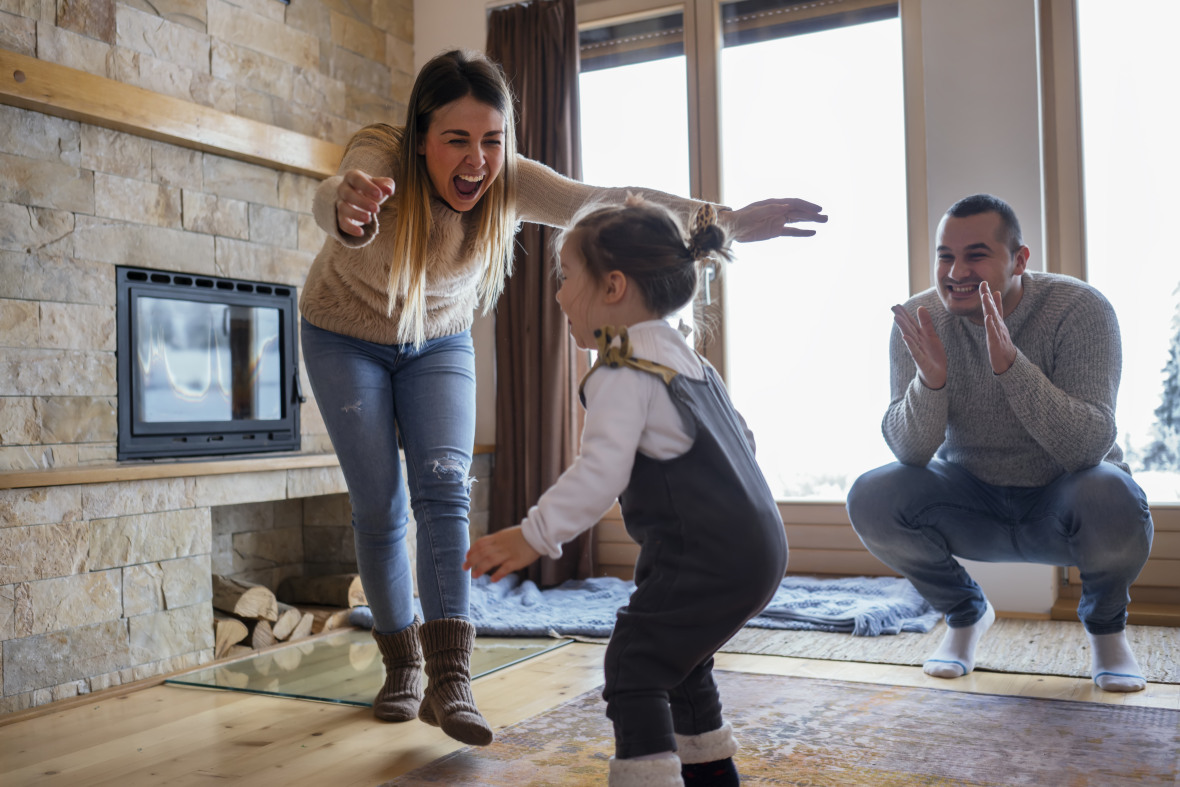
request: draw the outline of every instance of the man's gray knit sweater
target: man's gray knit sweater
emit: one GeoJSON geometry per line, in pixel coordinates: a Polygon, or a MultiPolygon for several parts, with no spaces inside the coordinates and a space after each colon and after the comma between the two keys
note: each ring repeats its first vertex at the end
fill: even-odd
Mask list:
{"type": "Polygon", "coordinates": [[[1119,329],[1113,308],[1102,294],[1081,280],[1057,274],[1024,272],[1022,299],[1004,321],[1018,351],[1014,364],[1002,375],[992,373],[985,327],[946,312],[934,287],[907,300],[905,308],[914,315],[919,305],[927,307],[947,354],[947,384],[939,390],[928,389],[917,379],[916,368],[896,325],[891,336],[891,403],[881,425],[885,439],[900,462],[923,467],[933,456],[960,466],[984,482],[999,486],[1044,486],[1058,476],[1109,461],[1129,472],[1116,441],[1115,406],[1122,361],[1119,329]]]}

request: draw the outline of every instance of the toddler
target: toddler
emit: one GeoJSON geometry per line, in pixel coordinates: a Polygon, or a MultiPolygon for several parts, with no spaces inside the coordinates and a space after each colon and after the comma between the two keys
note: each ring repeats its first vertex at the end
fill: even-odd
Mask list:
{"type": "Polygon", "coordinates": [[[611,787],[740,784],[732,758],[738,747],[729,723],[725,723],[712,669],[714,653],[770,601],[787,569],[787,543],[776,503],[755,460],[753,438],[730,401],[718,374],[665,319],[693,300],[700,266],[730,256],[728,238],[712,205],[703,205],[694,219],[690,238],[667,209],[632,197],[622,206],[600,207],[580,218],[561,238],[558,299],[578,347],[598,350],[597,362],[582,381],[580,394],[586,413],[580,453],[572,465],[539,500],[521,524],[479,539],[470,549],[464,567],[496,581],[545,555],[560,557],[562,544],[594,525],[618,497],[628,533],[641,547],[635,570],[636,589],[618,615],[605,655],[605,699],[617,742],[609,773],[611,787]]]}

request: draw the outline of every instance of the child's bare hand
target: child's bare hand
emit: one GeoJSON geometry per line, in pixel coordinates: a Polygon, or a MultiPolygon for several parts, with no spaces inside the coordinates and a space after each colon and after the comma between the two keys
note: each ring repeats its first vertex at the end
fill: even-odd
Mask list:
{"type": "Polygon", "coordinates": [[[529,545],[519,525],[479,538],[472,546],[467,554],[463,568],[471,570],[473,579],[481,576],[486,573],[491,573],[491,581],[496,582],[511,573],[527,566],[540,557],[540,553],[529,545]]]}

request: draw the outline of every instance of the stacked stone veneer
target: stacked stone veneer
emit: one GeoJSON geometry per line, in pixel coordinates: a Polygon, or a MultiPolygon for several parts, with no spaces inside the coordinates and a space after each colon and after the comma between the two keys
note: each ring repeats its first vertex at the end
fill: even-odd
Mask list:
{"type": "Polygon", "coordinates": [[[413,78],[413,0],[301,0],[288,4],[274,0],[0,0],[0,48],[51,62],[240,116],[343,144],[357,127],[376,120],[402,119],[413,78]]]}
{"type": "MultiPolygon", "coordinates": [[[[276,589],[285,577],[299,575],[313,576],[356,572],[355,547],[351,525],[351,508],[346,494],[322,494],[301,498],[216,506],[211,509],[212,541],[212,572],[276,589]]],[[[471,467],[472,499],[470,530],[473,539],[487,533],[492,454],[476,455],[471,467]]],[[[411,522],[407,537],[412,563],[416,552],[415,525],[411,522]]],[[[317,479],[321,490],[336,482],[337,473],[317,479]]]]}
{"type": "MultiPolygon", "coordinates": [[[[115,265],[130,265],[299,286],[324,237],[309,214],[316,179],[0,104],[0,472],[111,465],[116,461],[115,265]]],[[[7,712],[202,663],[211,657],[211,572],[218,571],[260,582],[300,571],[325,573],[353,566],[344,483],[336,467],[0,490],[0,712],[7,712]]],[[[299,0],[289,5],[270,0],[0,0],[0,48],[342,144],[365,123],[400,120],[413,78],[412,0],[299,0]]],[[[301,412],[303,453],[332,451],[313,400],[301,412]]]]}
{"type": "MultiPolygon", "coordinates": [[[[338,467],[0,490],[0,683],[3,687],[0,714],[210,662],[213,644],[211,573],[216,572],[275,587],[286,575],[355,572],[350,509],[338,467]]],[[[491,454],[481,454],[473,462],[471,537],[486,533],[491,454]]]]}

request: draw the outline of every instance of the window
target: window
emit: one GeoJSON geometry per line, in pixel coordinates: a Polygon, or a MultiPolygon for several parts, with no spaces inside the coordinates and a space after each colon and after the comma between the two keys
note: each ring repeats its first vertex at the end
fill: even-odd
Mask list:
{"type": "Polygon", "coordinates": [[[888,338],[893,319],[888,307],[909,297],[900,20],[894,5],[860,14],[793,18],[802,15],[793,3],[734,2],[723,6],[724,43],[720,75],[723,197],[735,207],[769,196],[801,197],[821,204],[831,219],[812,238],[778,240],[740,246],[737,261],[726,270],[725,331],[727,382],[731,395],[757,437],[759,462],[773,491],[782,498],[842,500],[859,473],[894,460],[879,431],[888,396],[888,338]]]}
{"type": "Polygon", "coordinates": [[[680,195],[689,194],[689,169],[686,67],[683,43],[683,14],[671,13],[652,19],[584,31],[581,35],[582,63],[579,83],[580,97],[583,181],[606,186],[628,185],[645,186],[680,195]],[[658,89],[636,90],[636,86],[658,86],[658,89]]]}
{"type": "Polygon", "coordinates": [[[1180,502],[1180,271],[1169,230],[1180,213],[1180,195],[1175,188],[1180,176],[1180,152],[1175,143],[1174,119],[1180,110],[1175,87],[1176,61],[1171,34],[1180,24],[1180,4],[1162,0],[1124,0],[1116,9],[1101,0],[1077,0],[1078,50],[1084,184],[1087,278],[1110,299],[1118,315],[1123,345],[1123,372],[1118,404],[1119,440],[1132,471],[1152,502],[1180,502]]]}
{"type": "MultiPolygon", "coordinates": [[[[683,42],[683,15],[677,12],[632,22],[590,29],[581,33],[582,66],[579,80],[582,152],[582,175],[584,182],[606,186],[629,185],[647,187],[674,194],[690,195],[690,179],[686,66],[683,42]],[[636,85],[659,86],[654,90],[635,90],[636,85]]],[[[692,325],[691,304],[669,321],[692,325]]]]}
{"type": "MultiPolygon", "coordinates": [[[[696,184],[709,183],[709,162],[720,175],[714,195],[698,184],[694,195],[736,207],[771,196],[801,197],[821,204],[832,218],[814,237],[737,245],[735,262],[725,269],[719,288],[724,321],[714,338],[731,395],[758,438],[758,457],[773,491],[783,499],[843,501],[846,490],[861,472],[893,460],[879,429],[888,398],[888,337],[892,319],[888,306],[907,299],[909,284],[900,21],[896,4],[855,0],[827,3],[746,0],[721,3],[715,96],[708,94],[710,53],[698,51],[694,62],[685,57],[685,16],[698,27],[712,24],[702,2],[689,2],[680,10],[586,26],[582,33],[582,143],[584,180],[604,185],[635,184],[688,195],[693,166],[696,184]],[[699,160],[694,162],[690,129],[698,130],[699,160]],[[710,105],[718,116],[715,135],[708,132],[710,105]],[[695,115],[688,106],[692,90],[698,91],[695,115]]],[[[689,33],[688,41],[709,40],[709,35],[689,33]]]]}

